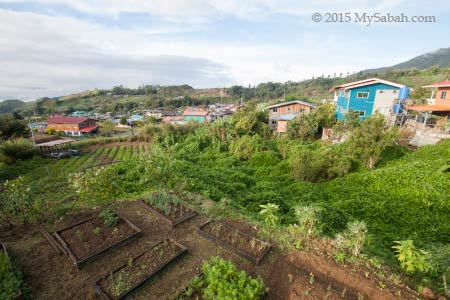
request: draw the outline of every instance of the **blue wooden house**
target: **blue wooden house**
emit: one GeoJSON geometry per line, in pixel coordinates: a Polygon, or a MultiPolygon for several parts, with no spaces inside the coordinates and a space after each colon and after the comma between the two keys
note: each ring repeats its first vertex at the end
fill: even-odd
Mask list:
{"type": "Polygon", "coordinates": [[[406,86],[377,78],[371,78],[363,80],[349,83],[333,87],[331,90],[335,92],[336,112],[336,116],[338,120],[345,120],[345,114],[350,110],[357,111],[359,114],[361,119],[364,119],[377,111],[387,116],[391,113],[394,103],[399,97],[399,93],[400,89],[406,86]]]}

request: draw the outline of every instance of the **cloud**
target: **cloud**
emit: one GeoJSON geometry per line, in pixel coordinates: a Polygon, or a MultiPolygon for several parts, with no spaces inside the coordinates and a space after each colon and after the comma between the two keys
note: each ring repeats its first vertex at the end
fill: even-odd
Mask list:
{"type": "Polygon", "coordinates": [[[115,84],[134,86],[142,84],[163,84],[167,85],[185,83],[195,86],[211,86],[232,84],[233,82],[226,72],[226,67],[219,63],[201,57],[184,55],[179,51],[171,53],[164,52],[161,43],[156,51],[152,50],[152,44],[136,34],[116,29],[110,29],[69,18],[44,16],[31,13],[19,13],[0,10],[0,19],[2,24],[8,24],[8,26],[0,26],[0,72],[0,98],[17,98],[27,99],[45,96],[54,96],[91,88],[109,88],[115,84]]]}

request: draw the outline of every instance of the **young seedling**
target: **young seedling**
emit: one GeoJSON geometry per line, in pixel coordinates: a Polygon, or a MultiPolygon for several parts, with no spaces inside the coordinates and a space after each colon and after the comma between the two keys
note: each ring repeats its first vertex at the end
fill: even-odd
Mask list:
{"type": "Polygon", "coordinates": [[[98,236],[101,234],[101,230],[100,227],[95,227],[97,228],[93,229],[93,233],[97,236],[98,236]]]}
{"type": "Polygon", "coordinates": [[[81,231],[79,230],[78,229],[75,233],[75,234],[80,242],[83,242],[84,241],[84,237],[81,231]]]}

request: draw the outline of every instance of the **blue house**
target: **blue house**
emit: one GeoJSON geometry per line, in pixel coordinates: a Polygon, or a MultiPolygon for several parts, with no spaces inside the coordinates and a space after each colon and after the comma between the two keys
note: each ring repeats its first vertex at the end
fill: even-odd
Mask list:
{"type": "Polygon", "coordinates": [[[357,111],[359,114],[361,119],[364,119],[377,111],[384,115],[388,116],[392,111],[395,102],[399,97],[399,93],[400,89],[406,86],[377,78],[371,78],[363,80],[349,83],[333,87],[331,90],[335,92],[336,114],[338,120],[345,120],[345,114],[350,110],[357,111]]]}

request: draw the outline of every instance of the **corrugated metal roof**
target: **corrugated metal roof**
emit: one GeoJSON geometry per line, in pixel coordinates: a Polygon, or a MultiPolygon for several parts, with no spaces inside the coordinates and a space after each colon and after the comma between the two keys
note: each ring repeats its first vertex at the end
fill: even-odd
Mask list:
{"type": "Polygon", "coordinates": [[[50,117],[47,121],[48,124],[62,123],[69,124],[78,124],[87,120],[89,119],[86,117],[78,117],[60,116],[53,116],[55,117],[50,117]]]}
{"type": "Polygon", "coordinates": [[[277,104],[266,107],[266,109],[269,109],[284,106],[294,104],[300,104],[311,107],[315,107],[317,106],[311,103],[299,100],[292,100],[294,101],[290,101],[277,104]]]}
{"type": "Polygon", "coordinates": [[[282,120],[283,120],[287,121],[292,120],[298,117],[300,115],[294,114],[284,114],[286,115],[282,115],[276,116],[270,119],[277,121],[282,120]]]}

